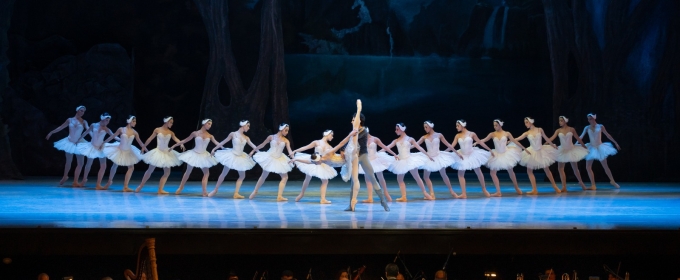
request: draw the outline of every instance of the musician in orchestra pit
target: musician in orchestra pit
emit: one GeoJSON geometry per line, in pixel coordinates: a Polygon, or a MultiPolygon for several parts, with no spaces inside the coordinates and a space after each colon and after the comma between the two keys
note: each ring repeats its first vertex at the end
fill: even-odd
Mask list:
{"type": "Polygon", "coordinates": [[[238,276],[234,270],[230,270],[229,273],[229,275],[228,280],[237,280],[239,279],[238,276]]]}
{"type": "Polygon", "coordinates": [[[399,274],[399,269],[397,265],[393,263],[389,263],[385,268],[385,272],[386,278],[388,280],[396,280],[399,278],[397,278],[400,273],[399,274]]]}
{"type": "Polygon", "coordinates": [[[40,273],[42,274],[39,274],[37,279],[40,280],[49,280],[49,276],[45,273],[40,273]]]}
{"type": "Polygon", "coordinates": [[[398,273],[397,278],[397,280],[405,280],[405,279],[402,273],[398,273]]]}
{"type": "Polygon", "coordinates": [[[543,279],[550,280],[554,280],[556,279],[556,275],[555,271],[551,268],[546,270],[545,273],[544,277],[547,277],[545,278],[540,278],[543,279]]]}
{"type": "Polygon", "coordinates": [[[349,280],[349,278],[347,270],[343,269],[337,272],[335,280],[349,280]]]}
{"type": "Polygon", "coordinates": [[[288,270],[284,270],[280,279],[283,280],[294,280],[293,273],[292,271],[288,270]]]}
{"type": "Polygon", "coordinates": [[[439,270],[435,273],[434,280],[447,280],[447,275],[445,271],[443,270],[439,270]]]}

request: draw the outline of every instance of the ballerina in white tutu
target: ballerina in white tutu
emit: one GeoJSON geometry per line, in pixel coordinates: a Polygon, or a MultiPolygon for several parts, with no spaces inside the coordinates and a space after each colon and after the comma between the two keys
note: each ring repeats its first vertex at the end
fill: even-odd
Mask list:
{"type": "MultiPolygon", "coordinates": [[[[149,165],[149,166],[135,192],[140,192],[147,181],[153,172],[157,167],[163,169],[164,173],[159,182],[157,194],[168,194],[168,192],[164,190],[164,186],[170,174],[170,168],[181,165],[182,161],[178,159],[179,153],[169,149],[169,143],[171,139],[176,142],[181,142],[175,135],[174,132],[170,130],[174,123],[173,117],[169,116],[164,118],[163,119],[163,126],[156,128],[144,144],[147,147],[153,139],[157,139],[157,147],[154,149],[144,154],[142,160],[149,165]]],[[[184,145],[180,145],[183,152],[185,149],[184,145]]]]}
{"type": "Polygon", "coordinates": [[[217,192],[219,187],[228,173],[231,169],[236,170],[240,176],[236,182],[233,197],[235,199],[242,199],[245,197],[239,194],[239,190],[245,177],[245,171],[252,169],[257,163],[251,158],[252,152],[249,154],[244,153],[244,148],[247,143],[256,152],[256,147],[245,134],[250,128],[250,123],[246,119],[239,122],[240,128],[236,131],[229,134],[226,139],[219,143],[211,152],[220,163],[224,166],[222,172],[219,176],[214,189],[207,195],[210,197],[214,196],[217,192]],[[232,148],[215,151],[231,140],[232,142],[232,148]]]}
{"type": "Polygon", "coordinates": [[[453,151],[453,148],[443,135],[434,131],[434,123],[428,120],[423,123],[423,126],[426,134],[420,138],[417,142],[419,145],[424,142],[427,149],[427,153],[434,161],[427,161],[421,166],[418,168],[424,170],[423,178],[429,189],[431,197],[435,198],[432,181],[430,179],[431,172],[439,172],[444,182],[449,189],[450,193],[453,197],[458,197],[454,190],[446,173],[446,168],[461,159],[458,155],[451,152],[440,151],[440,143],[445,143],[443,144],[453,151]]]}
{"type": "Polygon", "coordinates": [[[551,165],[556,161],[558,153],[554,145],[541,128],[534,126],[535,120],[529,117],[524,117],[524,123],[528,130],[520,136],[516,138],[517,142],[527,138],[531,146],[522,152],[522,157],[519,164],[527,167],[527,173],[532,186],[532,191],[525,194],[534,195],[538,194],[537,190],[536,181],[533,171],[539,169],[543,169],[551,183],[556,193],[560,193],[560,189],[556,185],[549,167],[551,165]],[[550,145],[543,145],[541,139],[543,138],[550,145]]]}
{"type": "Polygon", "coordinates": [[[458,132],[451,143],[454,148],[456,144],[461,148],[455,152],[462,158],[451,166],[454,169],[458,170],[458,178],[462,193],[456,198],[467,198],[466,191],[466,181],[464,175],[466,170],[474,170],[482,187],[483,193],[488,198],[490,195],[486,189],[485,184],[484,177],[480,169],[480,167],[486,163],[491,155],[489,151],[491,150],[486,144],[482,143],[479,144],[488,151],[485,151],[473,146],[473,141],[478,142],[480,140],[475,133],[467,130],[466,125],[467,123],[463,120],[458,120],[456,123],[456,128],[458,132]]]}
{"type": "Polygon", "coordinates": [[[98,158],[100,167],[97,178],[96,187],[97,190],[102,190],[106,188],[100,186],[107,167],[106,160],[106,156],[103,151],[104,145],[104,140],[107,135],[113,135],[113,132],[106,126],[109,124],[111,117],[108,113],[104,113],[100,116],[100,120],[98,123],[94,123],[79,137],[79,142],[83,139],[83,137],[89,134],[91,138],[91,142],[78,143],[78,151],[89,159],[86,164],[81,185],[85,186],[93,161],[98,158]]]}
{"type": "Polygon", "coordinates": [[[142,159],[142,152],[146,151],[146,146],[142,142],[137,132],[134,128],[136,125],[136,116],[129,116],[127,120],[127,125],[118,129],[115,133],[105,140],[104,143],[108,142],[114,138],[120,136],[120,142],[109,144],[105,144],[103,151],[107,158],[113,162],[110,170],[109,179],[105,188],[108,188],[111,184],[116,172],[118,166],[126,166],[127,170],[123,184],[123,192],[132,192],[133,190],[128,187],[129,181],[134,170],[134,165],[142,159]],[[141,148],[141,153],[138,148],[132,145],[133,140],[137,141],[141,148]]]}
{"type": "Polygon", "coordinates": [[[250,194],[249,199],[254,199],[259,189],[266,179],[269,173],[276,173],[280,175],[281,179],[278,190],[277,201],[287,201],[287,198],[283,198],[283,192],[288,178],[288,174],[286,174],[292,170],[292,163],[289,162],[292,157],[293,153],[290,147],[290,143],[286,136],[288,133],[290,128],[288,124],[282,123],[278,128],[279,130],[276,134],[268,136],[263,143],[256,147],[255,150],[259,150],[266,145],[271,144],[269,150],[265,152],[257,152],[252,158],[261,166],[263,170],[262,174],[258,180],[252,193],[250,194]],[[290,158],[284,155],[282,151],[286,148],[290,156],[290,158]]]}
{"type": "Polygon", "coordinates": [[[607,131],[604,126],[596,122],[596,114],[591,113],[587,115],[589,126],[586,126],[580,136],[582,139],[587,133],[590,142],[586,144],[589,152],[585,158],[586,160],[586,169],[591,182],[590,190],[596,190],[596,186],[594,174],[592,170],[592,165],[594,160],[598,160],[601,164],[610,180],[610,184],[617,188],[620,187],[615,181],[607,163],[607,157],[614,155],[621,149],[619,145],[607,131]],[[602,142],[602,133],[604,133],[611,142],[613,142],[616,147],[615,149],[610,142],[602,142]]]}
{"type": "MultiPolygon", "coordinates": [[[[373,169],[375,175],[382,189],[384,196],[388,202],[392,202],[392,199],[388,192],[386,182],[384,178],[383,171],[387,170],[391,164],[395,161],[396,153],[386,147],[379,138],[369,134],[367,141],[367,151],[368,159],[373,169]],[[393,155],[391,156],[383,151],[377,153],[377,146],[393,155]]],[[[363,203],[373,203],[373,186],[369,176],[366,176],[364,169],[359,165],[358,169],[358,174],[363,174],[365,180],[368,197],[366,200],[362,200],[363,203]]]]}
{"type": "Polygon", "coordinates": [[[587,190],[581,178],[577,163],[579,161],[585,158],[589,151],[584,147],[586,146],[573,127],[568,126],[568,119],[564,116],[560,116],[558,120],[560,128],[556,130],[554,134],[549,140],[552,141],[559,137],[560,141],[560,145],[558,148],[558,155],[556,159],[561,180],[562,186],[561,192],[567,192],[566,182],[565,167],[566,163],[570,163],[573,171],[577,179],[583,190],[587,190]],[[572,138],[575,138],[581,145],[574,145],[572,138]]]}
{"type": "Polygon", "coordinates": [[[350,137],[357,133],[351,133],[336,146],[332,147],[327,143],[332,140],[335,133],[331,130],[326,130],[323,134],[323,138],[319,140],[314,141],[308,145],[293,151],[294,156],[293,160],[300,171],[306,174],[300,194],[296,197],[296,202],[302,198],[310,181],[313,176],[321,179],[322,183],[320,190],[320,204],[330,204],[331,202],[325,198],[327,188],[328,180],[338,175],[334,167],[341,167],[345,164],[344,155],[334,153],[349,141],[350,137]],[[311,155],[297,152],[310,149],[315,148],[315,153],[311,155]]]}
{"type": "Polygon", "coordinates": [[[74,179],[72,185],[74,187],[84,187],[78,183],[78,182],[83,165],[84,157],[77,149],[77,144],[85,141],[80,137],[84,130],[88,129],[88,123],[82,117],[86,110],[85,106],[77,106],[75,116],[66,120],[62,125],[53,130],[45,137],[48,141],[52,134],[57,133],[67,127],[69,128],[69,135],[66,137],[54,143],[54,147],[57,149],[65,152],[66,160],[63,176],[59,183],[60,186],[64,184],[68,178],[68,174],[71,168],[73,156],[76,155],[76,168],[74,171],[74,179]]]}
{"type": "Polygon", "coordinates": [[[199,130],[193,132],[185,139],[173,145],[170,149],[172,149],[189,141],[195,138],[195,145],[192,150],[188,150],[180,154],[177,158],[188,164],[179,186],[175,193],[177,196],[181,193],[194,167],[200,168],[203,172],[202,185],[202,194],[204,197],[208,197],[207,187],[207,183],[209,175],[209,168],[217,164],[218,162],[206,149],[209,143],[211,142],[216,145],[220,145],[208,131],[212,125],[212,119],[205,119],[201,122],[202,126],[199,130]]]}
{"type": "Polygon", "coordinates": [[[497,176],[497,171],[506,169],[512,181],[517,194],[522,194],[522,191],[519,189],[513,167],[517,165],[521,159],[521,152],[526,149],[508,132],[502,129],[504,122],[498,118],[493,121],[494,132],[489,133],[489,135],[483,139],[480,140],[483,144],[493,138],[494,148],[491,152],[494,156],[489,159],[485,165],[491,170],[490,173],[496,189],[496,192],[490,195],[496,197],[500,197],[501,193],[499,180],[497,176]]]}
{"type": "Polygon", "coordinates": [[[404,180],[405,174],[409,173],[411,174],[423,193],[425,200],[433,200],[433,197],[429,194],[427,192],[417,170],[421,166],[427,162],[425,161],[434,161],[421,146],[412,138],[405,133],[406,127],[403,123],[398,123],[395,127],[395,132],[399,137],[386,146],[389,151],[392,147],[396,146],[398,150],[398,159],[389,166],[388,170],[397,175],[397,179],[401,193],[401,197],[396,199],[397,202],[407,202],[407,197],[404,180]],[[412,153],[409,151],[413,148],[417,149],[422,153],[412,153]]]}

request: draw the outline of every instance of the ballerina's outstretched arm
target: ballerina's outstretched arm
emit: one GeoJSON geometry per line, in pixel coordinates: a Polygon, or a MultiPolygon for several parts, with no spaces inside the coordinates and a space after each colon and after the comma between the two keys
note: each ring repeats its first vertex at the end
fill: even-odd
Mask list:
{"type": "Polygon", "coordinates": [[[148,149],[147,149],[145,144],[143,143],[142,142],[138,133],[136,130],[132,129],[133,133],[138,144],[140,145],[142,153],[146,152],[144,151],[148,152],[148,149]]]}
{"type": "MultiPolygon", "coordinates": [[[[80,142],[81,138],[82,139],[92,131],[94,126],[91,126],[84,131],[76,142],[80,142]]],[[[48,137],[49,139],[49,134],[48,137]]]]}
{"type": "Polygon", "coordinates": [[[432,161],[434,161],[427,153],[413,138],[409,137],[409,138],[408,142],[414,147],[429,158],[432,161]]]}
{"type": "MultiPolygon", "coordinates": [[[[179,140],[180,139],[176,137],[175,133],[171,131],[171,136],[174,142],[175,141],[177,143],[182,142],[179,140]]],[[[182,151],[185,151],[186,150],[184,145],[182,144],[180,144],[180,147],[182,151]]]]}
{"type": "Polygon", "coordinates": [[[530,153],[517,139],[513,137],[511,133],[507,132],[505,132],[506,137],[513,143],[514,143],[521,148],[522,148],[522,150],[527,152],[530,156],[531,155],[531,151],[530,153]]]}
{"type": "Polygon", "coordinates": [[[68,118],[63,124],[53,130],[49,132],[45,139],[48,140],[51,136],[51,135],[60,131],[67,127],[69,127],[68,126],[70,122],[70,118],[68,118]]]}
{"type": "Polygon", "coordinates": [[[345,146],[351,137],[356,135],[358,132],[354,130],[348,134],[345,138],[334,147],[331,149],[326,151],[322,154],[321,155],[322,157],[328,154],[334,153],[345,146]]]}
{"type": "Polygon", "coordinates": [[[585,136],[587,132],[588,126],[587,126],[585,127],[584,127],[583,131],[579,137],[579,138],[583,139],[585,136]]]}
{"type": "MultiPolygon", "coordinates": [[[[371,136],[372,137],[374,138],[373,142],[374,141],[378,147],[381,147],[381,151],[384,151],[389,153],[398,159],[398,155],[391,150],[391,147],[385,146],[379,138],[371,136]]],[[[370,137],[370,134],[369,135],[370,137]]]]}
{"type": "Polygon", "coordinates": [[[289,158],[293,158],[294,156],[294,154],[290,146],[290,143],[288,139],[285,139],[285,143],[287,150],[289,153],[289,158]]]}
{"type": "Polygon", "coordinates": [[[558,131],[560,130],[555,130],[554,134],[549,138],[550,141],[554,141],[558,136],[558,131]]]}
{"type": "Polygon", "coordinates": [[[312,141],[311,143],[305,146],[299,148],[293,151],[293,154],[295,154],[295,153],[308,150],[317,146],[317,141],[312,141]]]}
{"type": "Polygon", "coordinates": [[[581,137],[578,136],[575,129],[572,127],[570,127],[570,131],[571,131],[573,136],[582,147],[585,147],[585,144],[581,138],[581,137]]]}
{"type": "Polygon", "coordinates": [[[480,147],[481,146],[488,151],[491,152],[492,156],[494,156],[494,152],[492,152],[492,149],[486,145],[483,141],[482,143],[476,134],[477,133],[471,132],[472,139],[479,143],[480,147]]]}
{"type": "Polygon", "coordinates": [[[222,148],[224,144],[225,144],[230,140],[233,138],[233,132],[231,132],[223,141],[219,143],[212,149],[211,154],[215,154],[214,153],[217,149],[222,148]]]}
{"type": "Polygon", "coordinates": [[[252,152],[253,153],[257,151],[259,151],[259,149],[257,149],[257,146],[253,144],[249,137],[244,135],[244,137],[246,137],[247,144],[252,148],[252,150],[249,154],[249,156],[252,156],[252,152]]]}
{"type": "Polygon", "coordinates": [[[272,135],[269,135],[262,143],[254,148],[254,150],[249,153],[250,157],[256,150],[258,151],[270,142],[272,141],[272,135]]]}
{"type": "Polygon", "coordinates": [[[188,137],[183,140],[176,143],[168,149],[171,150],[172,150],[177,146],[182,145],[187,142],[195,138],[198,132],[194,131],[188,137]]]}
{"type": "MultiPolygon", "coordinates": [[[[122,128],[118,128],[115,133],[112,134],[102,142],[102,146],[106,143],[107,143],[116,137],[118,137],[122,132],[122,128]]],[[[109,131],[110,133],[110,130],[109,131]]]]}
{"type": "Polygon", "coordinates": [[[607,131],[604,126],[605,125],[600,125],[602,133],[604,133],[607,138],[613,142],[616,146],[617,150],[621,150],[620,146],[619,145],[607,131]]]}
{"type": "Polygon", "coordinates": [[[150,144],[153,139],[157,136],[158,132],[158,128],[156,128],[148,138],[145,142],[144,145],[147,146],[150,144]]]}
{"type": "Polygon", "coordinates": [[[551,146],[556,147],[556,146],[551,140],[551,139],[547,137],[547,136],[542,128],[539,128],[539,130],[543,138],[546,142],[547,144],[548,142],[551,146]]]}

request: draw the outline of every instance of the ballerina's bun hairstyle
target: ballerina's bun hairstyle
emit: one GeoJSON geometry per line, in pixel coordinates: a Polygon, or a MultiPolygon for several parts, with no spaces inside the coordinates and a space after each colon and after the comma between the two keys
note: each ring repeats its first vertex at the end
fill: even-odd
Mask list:
{"type": "Polygon", "coordinates": [[[101,115],[100,116],[100,120],[103,120],[109,118],[107,119],[111,119],[111,115],[110,117],[109,113],[105,112],[101,115]]]}
{"type": "Polygon", "coordinates": [[[243,120],[239,122],[239,126],[243,127],[244,126],[250,123],[249,122],[248,120],[243,120]]]}
{"type": "Polygon", "coordinates": [[[563,119],[565,123],[568,123],[569,119],[567,117],[563,116],[559,116],[559,118],[563,119]]]}
{"type": "Polygon", "coordinates": [[[136,119],[136,117],[132,115],[129,115],[128,119],[126,121],[128,124],[132,122],[132,121],[136,119]]]}
{"type": "Polygon", "coordinates": [[[588,116],[586,117],[593,117],[591,118],[596,119],[597,115],[594,113],[590,113],[586,115],[588,116]]]}
{"type": "Polygon", "coordinates": [[[76,111],[79,111],[81,109],[86,109],[86,107],[82,105],[78,106],[76,109],[76,111]]]}
{"type": "Polygon", "coordinates": [[[278,128],[279,128],[279,131],[281,131],[285,129],[287,127],[288,127],[290,126],[286,123],[281,123],[278,128]]]}
{"type": "Polygon", "coordinates": [[[204,125],[209,122],[212,122],[212,120],[208,118],[203,120],[202,120],[201,124],[204,125]]]}
{"type": "Polygon", "coordinates": [[[533,118],[529,117],[525,117],[524,119],[528,121],[532,124],[534,124],[535,120],[533,118]]]}
{"type": "Polygon", "coordinates": [[[324,131],[323,134],[324,137],[329,135],[334,133],[333,132],[333,131],[329,129],[329,130],[324,131]]]}
{"type": "MultiPolygon", "coordinates": [[[[364,126],[365,118],[364,114],[362,113],[360,113],[360,126],[364,126]]],[[[353,114],[352,118],[355,118],[356,116],[356,114],[357,113],[353,114]]]]}
{"type": "Polygon", "coordinates": [[[500,119],[496,119],[493,121],[497,123],[502,127],[504,123],[501,119],[500,119]]]}
{"type": "Polygon", "coordinates": [[[311,160],[314,161],[319,161],[321,158],[320,154],[317,152],[315,152],[315,153],[311,155],[311,160]]]}
{"type": "Polygon", "coordinates": [[[173,117],[171,116],[165,116],[167,117],[163,118],[163,122],[166,123],[173,119],[173,117]]]}
{"type": "Polygon", "coordinates": [[[433,123],[429,120],[427,120],[423,123],[429,126],[430,128],[434,128],[434,123],[433,123]]]}
{"type": "Polygon", "coordinates": [[[467,124],[465,120],[464,119],[460,119],[456,121],[456,123],[461,125],[461,126],[465,128],[467,124]]]}
{"type": "Polygon", "coordinates": [[[407,127],[402,123],[397,123],[396,125],[401,131],[405,131],[407,127]]]}

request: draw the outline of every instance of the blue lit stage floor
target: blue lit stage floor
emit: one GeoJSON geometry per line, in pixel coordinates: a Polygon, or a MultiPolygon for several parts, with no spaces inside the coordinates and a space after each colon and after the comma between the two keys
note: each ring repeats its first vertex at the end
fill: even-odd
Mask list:
{"type": "MultiPolygon", "coordinates": [[[[200,182],[190,181],[182,195],[156,195],[154,181],[146,186],[142,193],[122,193],[122,173],[109,191],[97,191],[90,187],[83,189],[56,186],[57,178],[32,178],[22,181],[0,181],[0,227],[15,228],[53,227],[58,228],[197,228],[241,229],[245,228],[332,229],[364,228],[369,229],[512,229],[646,229],[678,229],[680,225],[680,184],[642,183],[621,183],[622,188],[618,191],[602,181],[597,191],[583,191],[571,182],[569,194],[554,194],[548,184],[540,183],[538,196],[517,196],[509,182],[502,181],[503,198],[484,198],[476,180],[468,177],[468,200],[452,199],[441,180],[434,180],[437,201],[424,201],[417,185],[412,181],[407,181],[409,203],[390,202],[391,212],[385,212],[378,203],[357,205],[355,213],[342,211],[348,204],[348,185],[337,178],[331,181],[327,197],[333,204],[319,205],[319,180],[313,179],[302,202],[293,202],[300,189],[301,181],[289,181],[284,194],[289,202],[276,202],[277,176],[271,176],[254,200],[243,199],[239,200],[232,199],[233,181],[226,181],[215,198],[200,197],[200,182]]],[[[393,198],[400,196],[396,181],[391,176],[388,180],[388,187],[393,198]]],[[[245,181],[240,193],[247,197],[256,181],[245,181]]],[[[171,178],[165,190],[174,192],[178,182],[171,178]]],[[[530,189],[528,182],[521,180],[520,185],[525,192],[530,189]]],[[[139,180],[136,173],[130,186],[135,187],[139,180]]],[[[363,185],[359,199],[364,199],[366,195],[363,185]]],[[[212,181],[207,189],[212,189],[212,181]]],[[[450,177],[456,183],[455,176],[450,177]]]]}

